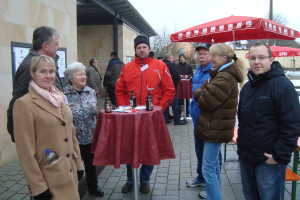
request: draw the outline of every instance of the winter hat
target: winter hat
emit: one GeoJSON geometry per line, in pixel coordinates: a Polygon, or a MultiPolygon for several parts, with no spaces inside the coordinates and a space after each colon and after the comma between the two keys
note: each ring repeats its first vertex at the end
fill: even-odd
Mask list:
{"type": "Polygon", "coordinates": [[[110,56],[118,56],[118,53],[113,51],[114,52],[111,52],[110,56]]]}
{"type": "Polygon", "coordinates": [[[186,59],[185,55],[184,54],[180,54],[179,56],[179,60],[180,62],[180,58],[183,57],[186,59]]]}
{"type": "Polygon", "coordinates": [[[149,49],[150,47],[149,39],[147,37],[140,35],[138,36],[134,39],[134,49],[136,49],[136,47],[140,44],[144,43],[144,44],[148,45],[149,49]]]}

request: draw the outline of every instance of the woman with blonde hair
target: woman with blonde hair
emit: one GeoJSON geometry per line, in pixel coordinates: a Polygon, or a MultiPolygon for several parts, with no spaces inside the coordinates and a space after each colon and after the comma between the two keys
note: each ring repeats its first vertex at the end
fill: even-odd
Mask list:
{"type": "Polygon", "coordinates": [[[42,55],[33,58],[31,63],[30,72],[32,79],[30,84],[28,93],[16,101],[13,108],[14,128],[16,147],[22,169],[25,175],[31,196],[36,200],[57,200],[66,199],[79,200],[78,185],[78,181],[83,176],[83,167],[78,143],[76,137],[73,122],[72,112],[65,102],[63,94],[53,85],[56,77],[56,67],[53,59],[47,56],[42,55]],[[56,159],[48,162],[46,158],[49,152],[56,154],[56,159]],[[79,173],[81,177],[77,177],[79,173]]]}
{"type": "Polygon", "coordinates": [[[201,111],[200,115],[197,122],[197,134],[204,142],[203,160],[202,167],[202,171],[205,181],[205,187],[207,199],[212,200],[218,200],[222,199],[221,194],[221,156],[219,156],[221,144],[231,141],[233,137],[237,111],[239,88],[237,84],[243,82],[243,76],[241,72],[244,69],[243,64],[236,56],[233,50],[229,45],[223,43],[211,46],[209,50],[212,55],[212,60],[213,64],[212,69],[209,73],[211,78],[208,83],[207,81],[194,92],[194,97],[201,111]]]}

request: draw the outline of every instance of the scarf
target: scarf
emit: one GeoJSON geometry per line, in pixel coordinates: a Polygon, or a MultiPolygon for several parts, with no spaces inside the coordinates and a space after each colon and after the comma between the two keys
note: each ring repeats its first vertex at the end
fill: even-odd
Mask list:
{"type": "Polygon", "coordinates": [[[48,91],[40,87],[33,81],[31,81],[30,84],[37,93],[42,97],[47,100],[53,105],[54,105],[56,109],[57,109],[60,114],[61,112],[62,104],[63,100],[62,97],[59,92],[55,90],[54,86],[51,86],[50,91],[48,91]]]}

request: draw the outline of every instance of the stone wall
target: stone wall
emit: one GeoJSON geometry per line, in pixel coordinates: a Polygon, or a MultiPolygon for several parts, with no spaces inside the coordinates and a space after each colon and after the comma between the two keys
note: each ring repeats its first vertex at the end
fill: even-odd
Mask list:
{"type": "Polygon", "coordinates": [[[0,85],[2,86],[0,94],[0,167],[17,157],[15,146],[11,141],[10,135],[8,133],[6,127],[7,120],[6,113],[12,94],[12,75],[11,42],[32,43],[32,36],[34,29],[40,26],[51,26],[61,33],[60,42],[60,46],[67,48],[67,59],[68,63],[72,62],[77,60],[77,23],[76,0],[0,0],[0,81],[0,85]]]}

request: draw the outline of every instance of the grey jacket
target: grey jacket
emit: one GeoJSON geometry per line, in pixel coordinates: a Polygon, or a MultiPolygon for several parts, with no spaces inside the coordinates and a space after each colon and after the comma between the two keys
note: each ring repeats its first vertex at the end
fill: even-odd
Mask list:
{"type": "Polygon", "coordinates": [[[91,88],[95,90],[96,92],[100,92],[101,88],[101,84],[102,78],[97,68],[93,66],[89,66],[88,68],[87,66],[86,72],[86,76],[87,80],[86,85],[91,88]]]}

